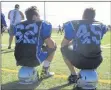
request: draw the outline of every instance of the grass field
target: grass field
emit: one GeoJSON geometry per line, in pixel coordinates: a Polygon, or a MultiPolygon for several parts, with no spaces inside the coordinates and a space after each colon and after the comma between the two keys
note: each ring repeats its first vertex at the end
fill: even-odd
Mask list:
{"type": "MultiPolygon", "coordinates": [[[[43,80],[39,83],[29,86],[31,85],[28,85],[22,86],[17,83],[18,79],[17,72],[15,72],[19,70],[20,66],[17,67],[15,63],[15,59],[13,54],[14,48],[14,46],[9,50],[7,49],[8,45],[8,37],[9,37],[7,33],[4,33],[2,37],[2,53],[1,51],[2,59],[2,90],[33,90],[38,89],[36,90],[45,89],[54,90],[73,89],[74,85],[67,86],[66,84],[67,82],[67,78],[70,73],[64,62],[61,54],[60,49],[61,40],[63,39],[63,35],[59,35],[55,32],[52,33],[52,38],[54,39],[57,44],[58,48],[57,47],[56,53],[53,60],[51,64],[51,66],[50,70],[55,72],[56,76],[48,78],[43,80]],[[7,71],[3,69],[8,69],[13,70],[15,71],[7,71]]],[[[101,43],[102,43],[103,48],[102,49],[103,52],[102,53],[104,59],[102,64],[101,64],[97,70],[99,76],[99,80],[106,80],[106,82],[99,81],[97,90],[111,90],[111,60],[110,51],[111,47],[110,40],[111,33],[109,32],[107,32],[104,37],[101,43]],[[109,82],[109,83],[107,82],[108,80],[109,82]]],[[[40,66],[36,68],[40,73],[42,64],[41,66],[40,66]]],[[[14,42],[12,43],[14,44],[14,42]]]]}

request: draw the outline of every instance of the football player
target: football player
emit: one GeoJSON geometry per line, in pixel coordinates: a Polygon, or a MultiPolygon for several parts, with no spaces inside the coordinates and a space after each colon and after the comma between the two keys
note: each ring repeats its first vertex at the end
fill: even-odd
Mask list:
{"type": "Polygon", "coordinates": [[[15,48],[15,57],[18,65],[22,66],[22,67],[19,72],[19,78],[23,84],[23,82],[29,83],[34,81],[31,79],[35,71],[34,72],[34,67],[39,66],[43,61],[43,66],[41,76],[41,78],[49,77],[54,75],[54,72],[50,72],[49,70],[51,61],[52,61],[54,54],[55,54],[56,46],[55,42],[53,41],[51,37],[52,27],[51,23],[48,22],[40,19],[39,11],[38,10],[36,6],[31,6],[33,7],[29,7],[25,12],[25,13],[27,20],[16,25],[15,28],[16,45],[15,48]],[[44,42],[46,45],[45,50],[42,50],[44,42]]]}
{"type": "Polygon", "coordinates": [[[107,29],[106,25],[105,25],[100,22],[95,20],[95,16],[96,14],[94,9],[92,8],[86,8],[84,11],[83,15],[82,20],[74,20],[66,22],[64,26],[65,35],[63,40],[61,44],[61,51],[65,62],[69,69],[71,73],[68,79],[69,83],[75,83],[77,79],[77,74],[75,70],[75,67],[79,69],[95,69],[101,64],[102,60],[101,50],[100,46],[101,44],[101,40],[104,34],[106,33],[107,29]]]}

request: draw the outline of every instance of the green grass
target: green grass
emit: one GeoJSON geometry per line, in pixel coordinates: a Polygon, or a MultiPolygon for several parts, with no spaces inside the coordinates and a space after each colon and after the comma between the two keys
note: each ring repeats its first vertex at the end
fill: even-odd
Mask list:
{"type": "MultiPolygon", "coordinates": [[[[57,47],[56,53],[53,60],[51,64],[51,66],[50,70],[55,72],[55,74],[60,75],[64,75],[68,76],[70,73],[68,69],[63,60],[60,50],[60,45],[63,38],[63,35],[59,35],[55,32],[52,33],[52,38],[54,39],[57,44],[58,48],[57,47]]],[[[55,90],[72,89],[74,85],[66,86],[63,84],[67,83],[67,79],[65,78],[60,78],[50,77],[52,78],[44,79],[40,84],[36,85],[38,84],[32,86],[28,85],[29,86],[25,86],[25,89],[28,90],[30,90],[26,88],[34,88],[32,90],[38,89],[37,90],[41,89],[45,90],[43,89],[51,89],[51,90],[55,88],[57,89],[55,90]]],[[[102,64],[101,64],[97,70],[97,71],[99,75],[99,79],[106,80],[111,80],[111,76],[110,69],[111,71],[110,67],[111,69],[110,60],[110,50],[109,48],[106,48],[102,49],[103,53],[102,51],[103,59],[104,59],[102,64]]],[[[7,49],[7,46],[2,46],[2,68],[12,69],[15,70],[19,70],[20,66],[17,67],[16,64],[13,52],[14,48],[14,47],[10,50],[7,49]]],[[[16,81],[18,80],[17,74],[15,73],[14,73],[3,71],[2,74],[2,86],[5,88],[9,88],[4,90],[6,90],[10,89],[11,90],[24,90],[20,88],[24,88],[23,86],[19,86],[16,81]]],[[[110,44],[110,39],[111,33],[109,32],[107,32],[104,37],[102,41],[102,45],[109,44],[110,44]]],[[[103,89],[104,90],[108,89],[110,90],[110,85],[108,84],[100,83],[98,84],[98,88],[99,90],[103,89]]],[[[4,33],[2,37],[2,44],[7,44],[8,46],[8,37],[9,37],[7,33],[4,33]]],[[[41,71],[41,67],[42,65],[36,68],[39,72],[41,71]]],[[[14,42],[13,43],[14,45],[14,42]]]]}

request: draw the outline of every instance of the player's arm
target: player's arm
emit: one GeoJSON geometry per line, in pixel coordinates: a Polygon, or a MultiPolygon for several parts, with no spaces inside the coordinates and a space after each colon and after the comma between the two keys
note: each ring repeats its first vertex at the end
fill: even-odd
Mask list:
{"type": "Polygon", "coordinates": [[[74,36],[74,31],[70,23],[66,23],[64,26],[65,35],[62,41],[61,46],[62,47],[66,46],[71,43],[74,36]]]}
{"type": "Polygon", "coordinates": [[[53,38],[48,37],[50,38],[45,39],[45,44],[46,44],[48,48],[56,50],[54,49],[56,49],[55,45],[56,47],[56,43],[51,39],[53,38]]]}
{"type": "Polygon", "coordinates": [[[55,52],[56,48],[56,42],[55,44],[54,39],[53,41],[51,37],[52,29],[52,25],[50,24],[44,24],[43,27],[45,27],[43,31],[42,32],[42,37],[47,47],[48,57],[49,55],[48,59],[49,59],[53,58],[50,56],[55,52]]]}
{"type": "Polygon", "coordinates": [[[8,19],[10,19],[10,12],[12,11],[9,11],[8,15],[8,19]]]}
{"type": "Polygon", "coordinates": [[[46,60],[47,60],[51,62],[53,58],[54,54],[56,50],[56,44],[51,38],[47,38],[46,40],[45,38],[45,43],[47,46],[47,48],[48,56],[46,60]]]}
{"type": "Polygon", "coordinates": [[[2,13],[1,15],[1,18],[3,26],[7,27],[6,20],[5,21],[5,17],[2,13]]]}
{"type": "Polygon", "coordinates": [[[20,10],[20,14],[22,18],[23,21],[24,19],[24,15],[20,10]]]}
{"type": "Polygon", "coordinates": [[[1,33],[3,33],[6,29],[7,31],[7,26],[4,14],[1,14],[1,25],[2,23],[1,33]]]}
{"type": "Polygon", "coordinates": [[[65,39],[67,38],[63,38],[61,45],[61,47],[67,46],[69,43],[70,42],[72,41],[70,40],[65,39]]]}
{"type": "Polygon", "coordinates": [[[46,60],[50,61],[51,62],[53,58],[54,54],[56,50],[56,43],[52,40],[51,36],[52,30],[52,26],[50,25],[46,26],[43,27],[45,27],[44,34],[44,40],[47,47],[48,56],[46,60]]]}
{"type": "Polygon", "coordinates": [[[104,35],[108,30],[107,26],[106,25],[102,25],[102,38],[104,35]]]}
{"type": "Polygon", "coordinates": [[[54,54],[56,50],[56,44],[51,38],[47,38],[46,40],[45,38],[45,42],[47,46],[47,48],[48,56],[46,60],[52,61],[54,54]]]}

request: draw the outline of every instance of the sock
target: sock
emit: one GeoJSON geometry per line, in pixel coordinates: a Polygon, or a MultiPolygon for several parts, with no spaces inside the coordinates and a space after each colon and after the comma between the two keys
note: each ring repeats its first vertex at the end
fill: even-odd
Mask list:
{"type": "Polygon", "coordinates": [[[44,67],[46,68],[50,66],[50,62],[47,60],[45,60],[43,64],[43,68],[44,67]]]}

